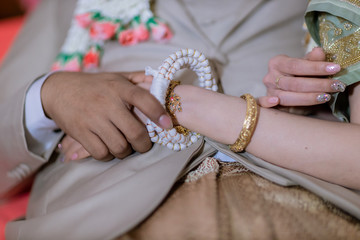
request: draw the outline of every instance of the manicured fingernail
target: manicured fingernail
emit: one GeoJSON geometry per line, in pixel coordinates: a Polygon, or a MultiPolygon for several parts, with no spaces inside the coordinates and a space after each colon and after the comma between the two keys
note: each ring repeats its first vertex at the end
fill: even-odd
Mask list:
{"type": "Polygon", "coordinates": [[[274,104],[278,103],[278,97],[270,97],[268,100],[269,103],[274,104]]]}
{"type": "Polygon", "coordinates": [[[71,160],[76,160],[78,158],[78,154],[76,153],[75,153],[71,156],[71,160]]]}
{"type": "Polygon", "coordinates": [[[326,71],[329,73],[336,73],[340,71],[341,69],[340,65],[336,64],[330,64],[326,66],[326,71]]]}
{"type": "Polygon", "coordinates": [[[62,147],[62,144],[60,142],[57,146],[59,150],[60,149],[61,151],[62,147]]]}
{"type": "Polygon", "coordinates": [[[318,102],[326,102],[330,101],[331,97],[331,95],[329,94],[319,94],[316,99],[318,102]]]}
{"type": "Polygon", "coordinates": [[[161,127],[165,129],[169,129],[173,127],[172,121],[170,117],[167,115],[166,114],[162,115],[159,119],[159,121],[160,127],[161,127]]]}
{"type": "Polygon", "coordinates": [[[346,86],[343,82],[336,80],[331,84],[331,88],[336,91],[339,92],[344,92],[346,87],[346,86]]]}
{"type": "Polygon", "coordinates": [[[64,155],[63,157],[62,155],[59,160],[60,160],[60,162],[64,163],[65,159],[64,155]]]}

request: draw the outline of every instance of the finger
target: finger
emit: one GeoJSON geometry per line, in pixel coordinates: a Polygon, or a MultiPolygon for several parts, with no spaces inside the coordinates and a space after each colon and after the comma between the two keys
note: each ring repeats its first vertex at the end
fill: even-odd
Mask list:
{"type": "Polygon", "coordinates": [[[76,146],[78,147],[71,150],[73,151],[69,151],[69,152],[66,156],[65,161],[74,161],[84,159],[88,157],[90,157],[90,155],[82,145],[78,146],[76,146]]]}
{"type": "Polygon", "coordinates": [[[280,90],[295,92],[311,93],[318,92],[316,93],[323,92],[331,93],[338,92],[345,92],[346,85],[339,80],[335,80],[324,78],[313,78],[286,76],[277,77],[279,78],[277,84],[274,82],[272,87],[282,89],[280,90]]]}
{"type": "Polygon", "coordinates": [[[308,76],[325,76],[332,75],[340,71],[341,69],[340,65],[332,63],[319,61],[310,61],[305,59],[291,58],[287,56],[281,55],[270,60],[269,66],[270,70],[282,72],[285,75],[308,76]]]}
{"type": "MultiPolygon", "coordinates": [[[[111,121],[101,124],[97,124],[97,128],[93,130],[98,137],[100,138],[107,147],[110,153],[117,158],[121,159],[124,158],[132,153],[132,150],[129,144],[125,138],[121,131],[124,129],[117,128],[111,121]]],[[[125,119],[123,115],[127,112],[125,110],[125,113],[121,112],[121,119],[125,119]]],[[[136,124],[134,123],[136,122],[131,122],[131,124],[136,124]]],[[[137,120],[133,118],[134,121],[136,121],[137,120]]],[[[120,119],[118,115],[117,117],[119,119],[120,119]]]]}
{"type": "Polygon", "coordinates": [[[274,107],[278,105],[280,102],[279,98],[278,97],[268,96],[264,96],[257,99],[258,103],[261,107],[268,108],[274,107]]]}
{"type": "Polygon", "coordinates": [[[64,161],[67,162],[73,160],[75,160],[80,159],[78,153],[77,155],[77,151],[81,149],[81,148],[84,149],[82,145],[78,142],[76,141],[72,143],[74,144],[69,145],[67,149],[65,151],[64,149],[64,154],[65,158],[64,161]]]}
{"type": "Polygon", "coordinates": [[[73,143],[77,141],[75,140],[71,137],[72,136],[66,135],[62,140],[60,144],[58,145],[61,152],[64,153],[68,150],[73,143]]]}
{"type": "Polygon", "coordinates": [[[111,118],[113,123],[124,135],[126,139],[131,145],[131,146],[135,151],[143,153],[144,152],[148,151],[152,146],[148,133],[144,124],[130,112],[128,111],[123,111],[121,114],[122,118],[120,118],[116,115],[115,117],[115,115],[111,118]]]}
{"type": "Polygon", "coordinates": [[[80,139],[76,141],[82,144],[82,145],[90,154],[94,159],[101,161],[108,161],[114,158],[114,157],[110,152],[108,148],[98,135],[94,132],[84,131],[80,139]]]}
{"type": "Polygon", "coordinates": [[[143,71],[140,71],[136,72],[129,72],[119,73],[121,74],[125,77],[130,81],[135,84],[147,82],[147,83],[151,83],[153,79],[153,76],[149,75],[145,75],[145,72],[143,71]]]}
{"type": "Polygon", "coordinates": [[[138,109],[137,108],[133,108],[133,112],[137,118],[138,119],[145,125],[147,121],[147,117],[138,109]]]}
{"type": "Polygon", "coordinates": [[[125,92],[122,97],[128,103],[136,107],[148,117],[152,121],[159,126],[166,129],[172,128],[172,123],[171,119],[165,110],[165,109],[156,98],[147,91],[139,87],[133,85],[133,86],[128,88],[128,91],[125,92]]]}
{"type": "Polygon", "coordinates": [[[280,100],[279,105],[286,106],[309,106],[321,104],[322,104],[331,100],[331,95],[327,93],[303,93],[291,92],[279,90],[276,90],[271,93],[271,91],[268,92],[273,96],[277,96],[280,100]]]}
{"type": "Polygon", "coordinates": [[[312,49],[312,51],[305,55],[304,59],[312,61],[326,61],[326,57],[325,53],[321,47],[316,47],[312,49]]]}
{"type": "Polygon", "coordinates": [[[151,84],[152,83],[146,82],[142,82],[144,83],[139,83],[136,85],[148,91],[150,90],[151,84]]]}

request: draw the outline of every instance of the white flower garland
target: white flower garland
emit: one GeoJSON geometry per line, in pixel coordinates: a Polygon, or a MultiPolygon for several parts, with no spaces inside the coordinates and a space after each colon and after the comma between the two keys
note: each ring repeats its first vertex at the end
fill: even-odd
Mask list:
{"type": "MultiPolygon", "coordinates": [[[[211,67],[209,66],[209,62],[201,52],[191,49],[182,49],[169,56],[157,70],[153,70],[150,66],[145,69],[145,75],[152,75],[153,79],[150,91],[160,102],[161,104],[165,105],[166,93],[170,83],[174,78],[175,72],[185,67],[186,67],[192,70],[197,74],[200,85],[200,87],[217,92],[218,88],[217,83],[215,79],[212,75],[211,67]]],[[[147,124],[147,128],[151,141],[167,147],[172,150],[179,151],[196,142],[200,137],[200,133],[192,132],[186,136],[177,132],[175,128],[168,130],[164,130],[148,119],[147,124]]]]}
{"type": "Polygon", "coordinates": [[[52,70],[83,71],[97,71],[101,64],[101,60],[104,52],[104,45],[106,41],[115,40],[122,46],[132,46],[151,39],[156,42],[163,43],[169,42],[173,35],[172,31],[162,19],[154,15],[150,9],[150,0],[78,0],[70,28],[64,43],[52,67],[52,70]]]}
{"type": "MultiPolygon", "coordinates": [[[[135,17],[139,15],[142,22],[146,22],[149,18],[153,17],[153,13],[151,12],[150,7],[149,0],[82,0],[78,0],[77,5],[75,11],[75,15],[79,15],[90,12],[99,12],[103,15],[114,19],[121,18],[123,24],[127,24],[135,17]]],[[[87,30],[81,27],[76,23],[76,19],[73,19],[72,22],[67,39],[62,47],[61,52],[66,53],[72,53],[77,52],[84,53],[88,50],[90,39],[89,35],[87,30]]]]}

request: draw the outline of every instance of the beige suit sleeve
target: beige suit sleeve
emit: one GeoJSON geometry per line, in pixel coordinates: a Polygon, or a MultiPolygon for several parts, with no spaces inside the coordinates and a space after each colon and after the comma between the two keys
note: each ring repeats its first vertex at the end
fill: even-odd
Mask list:
{"type": "MultiPolygon", "coordinates": [[[[0,197],[2,197],[21,184],[41,166],[47,161],[53,148],[41,156],[32,153],[28,148],[31,143],[31,139],[26,139],[24,120],[24,108],[25,98],[27,90],[33,81],[42,74],[49,71],[50,67],[56,56],[64,39],[71,20],[72,12],[67,8],[73,8],[76,1],[72,0],[66,0],[67,4],[59,4],[59,1],[49,0],[44,0],[27,20],[0,69],[0,130],[1,134],[0,143],[0,197]],[[53,17],[58,14],[63,15],[60,17],[53,17]],[[54,19],[61,19],[59,22],[54,19]]],[[[51,143],[55,146],[59,135],[54,134],[54,143],[51,143]]]]}

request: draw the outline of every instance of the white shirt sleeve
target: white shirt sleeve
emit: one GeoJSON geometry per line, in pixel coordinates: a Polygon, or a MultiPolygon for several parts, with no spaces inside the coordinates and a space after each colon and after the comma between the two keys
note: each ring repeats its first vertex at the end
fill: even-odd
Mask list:
{"type": "Polygon", "coordinates": [[[56,133],[54,130],[58,129],[56,123],[52,120],[46,117],[42,106],[41,97],[41,88],[45,80],[54,72],[50,72],[37,80],[31,85],[26,95],[25,104],[25,121],[26,137],[29,150],[37,154],[42,155],[54,145],[54,141],[57,141],[59,133],[56,133]]]}

